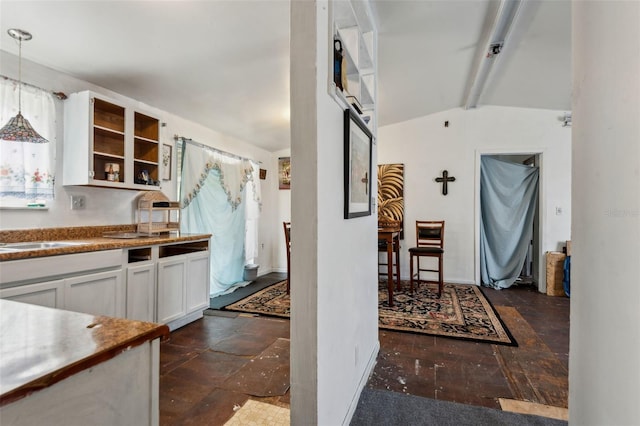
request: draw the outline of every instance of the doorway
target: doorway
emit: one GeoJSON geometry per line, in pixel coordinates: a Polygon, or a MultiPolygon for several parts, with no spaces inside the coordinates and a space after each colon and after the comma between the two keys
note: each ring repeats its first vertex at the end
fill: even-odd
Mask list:
{"type": "Polygon", "coordinates": [[[480,192],[481,188],[480,171],[481,157],[488,156],[503,161],[531,166],[537,166],[539,170],[539,183],[537,191],[538,204],[534,211],[532,236],[526,260],[522,265],[522,271],[519,278],[513,285],[530,284],[534,286],[541,292],[546,292],[546,283],[543,258],[541,251],[544,225],[541,212],[544,207],[544,186],[543,151],[525,151],[489,150],[476,152],[475,217],[475,281],[478,286],[482,284],[480,269],[480,192]]]}

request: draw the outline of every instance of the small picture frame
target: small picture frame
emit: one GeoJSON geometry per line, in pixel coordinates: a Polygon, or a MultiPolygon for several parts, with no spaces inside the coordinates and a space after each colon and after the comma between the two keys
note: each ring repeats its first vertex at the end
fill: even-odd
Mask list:
{"type": "Polygon", "coordinates": [[[162,149],[162,180],[171,180],[172,156],[172,146],[167,144],[163,144],[162,149]]]}
{"type": "Polygon", "coordinates": [[[290,190],[291,180],[291,161],[290,157],[280,157],[278,161],[278,166],[279,190],[290,190]]]}
{"type": "Polygon", "coordinates": [[[344,111],[344,218],[348,219],[371,215],[372,209],[371,195],[372,163],[372,133],[356,113],[350,108],[344,111]]]}

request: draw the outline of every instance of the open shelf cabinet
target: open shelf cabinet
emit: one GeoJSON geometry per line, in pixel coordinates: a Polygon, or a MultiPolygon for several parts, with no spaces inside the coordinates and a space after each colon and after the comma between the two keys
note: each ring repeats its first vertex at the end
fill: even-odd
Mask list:
{"type": "Polygon", "coordinates": [[[135,101],[115,101],[90,91],[73,93],[65,102],[65,145],[74,149],[64,149],[63,185],[74,185],[101,186],[126,189],[153,190],[159,189],[161,172],[160,157],[160,119],[147,112],[142,112],[135,101]]]}
{"type": "Polygon", "coordinates": [[[342,47],[342,60],[346,63],[341,66],[335,66],[335,56],[331,60],[329,92],[343,108],[352,108],[362,119],[371,130],[375,130],[377,93],[376,82],[376,76],[377,62],[376,58],[377,40],[376,33],[370,9],[366,2],[352,0],[331,2],[331,13],[333,25],[333,30],[331,36],[331,50],[334,51],[334,41],[339,40],[342,47]],[[336,84],[334,73],[339,68],[345,75],[338,78],[341,82],[342,88],[336,84]]]}

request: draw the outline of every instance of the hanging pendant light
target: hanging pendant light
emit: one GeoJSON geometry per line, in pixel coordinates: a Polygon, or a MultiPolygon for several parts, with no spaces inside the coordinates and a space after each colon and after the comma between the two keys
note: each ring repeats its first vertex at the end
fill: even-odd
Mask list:
{"type": "Polygon", "coordinates": [[[26,31],[18,29],[8,29],[8,34],[19,42],[19,74],[18,72],[19,109],[18,114],[10,119],[5,126],[0,129],[0,139],[3,140],[15,142],[42,143],[48,143],[48,141],[35,131],[29,122],[21,113],[21,50],[22,40],[27,41],[31,39],[32,35],[26,31]]]}

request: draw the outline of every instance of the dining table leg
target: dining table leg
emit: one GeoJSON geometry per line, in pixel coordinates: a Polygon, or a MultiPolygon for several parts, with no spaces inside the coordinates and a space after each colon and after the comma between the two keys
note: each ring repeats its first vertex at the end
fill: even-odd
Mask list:
{"type": "Polygon", "coordinates": [[[388,303],[390,307],[394,306],[393,299],[393,289],[394,285],[393,276],[393,265],[392,261],[393,251],[393,237],[389,238],[391,239],[387,239],[387,263],[388,273],[387,277],[388,287],[388,303]]]}
{"type": "Polygon", "coordinates": [[[399,256],[400,252],[400,243],[399,236],[398,236],[396,241],[394,241],[395,254],[396,266],[396,281],[397,283],[396,288],[397,292],[402,290],[400,276],[400,260],[399,256]]]}

